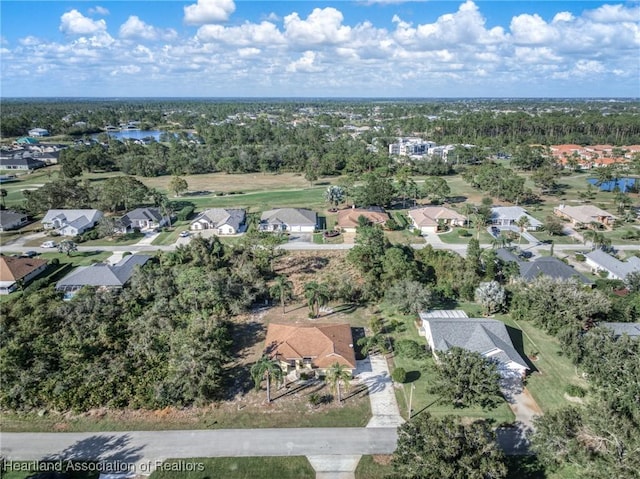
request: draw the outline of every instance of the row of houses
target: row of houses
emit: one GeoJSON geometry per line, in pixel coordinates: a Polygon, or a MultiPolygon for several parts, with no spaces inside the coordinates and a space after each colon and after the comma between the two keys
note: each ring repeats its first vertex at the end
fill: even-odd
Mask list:
{"type": "Polygon", "coordinates": [[[551,145],[550,150],[551,154],[559,164],[567,168],[591,169],[630,161],[634,155],[640,153],[640,145],[631,145],[619,147],[615,147],[611,145],[601,145],[585,146],[574,144],[563,144],[559,145],[551,145]]]}

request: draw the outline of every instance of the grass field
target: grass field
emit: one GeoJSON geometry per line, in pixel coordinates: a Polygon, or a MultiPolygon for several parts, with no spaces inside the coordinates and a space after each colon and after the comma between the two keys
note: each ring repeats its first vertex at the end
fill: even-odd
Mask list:
{"type": "Polygon", "coordinates": [[[305,456],[288,456],[286,457],[230,457],[208,458],[172,459],[165,461],[160,468],[150,475],[149,479],[219,479],[314,479],[317,475],[305,456]],[[177,472],[170,469],[185,468],[187,464],[199,470],[196,471],[177,472]]]}

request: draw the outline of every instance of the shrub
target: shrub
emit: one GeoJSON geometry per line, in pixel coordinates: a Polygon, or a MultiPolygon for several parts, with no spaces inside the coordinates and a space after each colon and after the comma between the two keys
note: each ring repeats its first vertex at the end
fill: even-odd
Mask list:
{"type": "Polygon", "coordinates": [[[188,220],[191,215],[192,215],[194,211],[194,207],[190,205],[183,207],[176,215],[179,221],[184,221],[188,220]]]}
{"type": "Polygon", "coordinates": [[[59,258],[53,258],[50,262],[50,264],[56,266],[60,264],[60,262],[59,258]]]}
{"type": "Polygon", "coordinates": [[[471,236],[471,234],[467,229],[461,228],[463,229],[458,229],[457,234],[461,237],[467,237],[471,236]]]}
{"type": "Polygon", "coordinates": [[[585,262],[586,260],[586,256],[580,253],[576,253],[575,256],[575,260],[579,262],[585,262]]]}
{"type": "Polygon", "coordinates": [[[405,340],[400,340],[395,343],[395,353],[401,356],[412,359],[423,359],[426,353],[426,348],[415,341],[410,339],[403,339],[405,340]]]}
{"type": "Polygon", "coordinates": [[[393,231],[401,229],[401,227],[392,216],[385,222],[385,227],[389,230],[393,231]]]}
{"type": "Polygon", "coordinates": [[[323,398],[317,393],[313,393],[309,395],[309,399],[308,400],[311,405],[315,407],[320,405],[323,402],[323,398]]]}
{"type": "Polygon", "coordinates": [[[392,374],[392,379],[396,382],[401,383],[405,383],[407,379],[407,374],[405,369],[401,367],[394,369],[394,370],[392,374]]]}
{"type": "Polygon", "coordinates": [[[569,396],[581,398],[585,397],[586,393],[586,390],[578,385],[571,384],[566,387],[566,392],[569,396]]]}

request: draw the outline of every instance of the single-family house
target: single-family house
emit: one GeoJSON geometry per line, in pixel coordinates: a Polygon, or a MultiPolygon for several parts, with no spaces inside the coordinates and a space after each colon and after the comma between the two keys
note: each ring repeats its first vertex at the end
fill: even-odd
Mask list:
{"type": "Polygon", "coordinates": [[[540,276],[544,276],[559,280],[566,280],[573,279],[587,286],[593,287],[595,283],[566,263],[555,257],[539,257],[531,261],[524,261],[507,249],[505,248],[500,248],[496,250],[497,257],[504,262],[515,262],[519,269],[518,278],[526,282],[531,282],[540,276]]]}
{"type": "Polygon", "coordinates": [[[420,230],[422,234],[437,233],[439,225],[452,226],[464,226],[466,218],[452,209],[440,206],[428,206],[409,210],[408,215],[416,229],[420,230]]]}
{"type": "Polygon", "coordinates": [[[76,236],[94,227],[103,216],[101,211],[93,209],[53,209],[48,211],[41,221],[44,229],[52,229],[56,231],[61,235],[66,236],[76,236]]]}
{"type": "Polygon", "coordinates": [[[47,261],[42,259],[21,257],[11,257],[0,254],[0,294],[4,295],[8,294],[17,289],[20,284],[25,285],[39,275],[44,272],[47,266],[47,261]]]}
{"type": "Polygon", "coordinates": [[[21,227],[28,223],[28,217],[26,214],[17,212],[12,210],[0,210],[0,231],[7,231],[20,228],[21,227]]]}
{"type": "Polygon", "coordinates": [[[45,162],[39,159],[34,158],[26,154],[12,154],[0,156],[0,169],[13,170],[32,171],[46,166],[45,162]]]}
{"type": "Polygon", "coordinates": [[[529,223],[529,225],[525,228],[530,231],[536,231],[542,226],[542,222],[527,213],[528,212],[521,207],[517,206],[497,206],[491,208],[491,215],[490,220],[492,225],[507,227],[515,227],[517,222],[523,217],[526,217],[529,223]]]}
{"type": "Polygon", "coordinates": [[[631,338],[640,338],[640,323],[608,322],[599,322],[598,325],[606,328],[612,331],[615,337],[619,337],[625,335],[629,336],[631,338]]]}
{"type": "Polygon", "coordinates": [[[36,139],[31,137],[21,137],[17,139],[15,143],[18,145],[34,145],[39,143],[40,142],[36,139]]]}
{"type": "Polygon", "coordinates": [[[358,222],[360,217],[364,217],[370,224],[384,226],[389,219],[389,215],[380,207],[358,208],[349,208],[338,211],[338,217],[336,225],[341,231],[352,233],[356,231],[356,227],[360,224],[358,222]]]}
{"type": "Polygon", "coordinates": [[[239,209],[212,208],[201,212],[191,223],[190,229],[195,231],[208,230],[213,230],[216,235],[233,235],[241,233],[245,230],[246,222],[246,210],[239,209]]]}
{"type": "Polygon", "coordinates": [[[570,221],[570,222],[574,228],[588,228],[595,224],[605,227],[610,228],[615,222],[616,217],[608,212],[593,205],[568,206],[561,203],[558,207],[554,208],[554,213],[559,216],[570,221]]]}
{"type": "Polygon", "coordinates": [[[137,208],[125,214],[120,220],[123,228],[128,231],[135,229],[142,231],[155,229],[163,226],[169,222],[170,218],[167,216],[163,216],[161,212],[158,208],[148,207],[143,208],[137,208]]]}
{"type": "Polygon", "coordinates": [[[143,266],[150,258],[150,256],[144,255],[128,255],[114,265],[103,263],[98,263],[89,266],[79,267],[68,274],[56,284],[56,289],[65,292],[68,297],[72,295],[81,289],[86,286],[109,290],[120,289],[130,280],[134,273],[136,266],[143,266]]]}
{"type": "Polygon", "coordinates": [[[265,354],[279,362],[285,374],[292,372],[310,374],[317,373],[321,375],[336,362],[353,372],[356,367],[356,360],[351,327],[348,323],[334,324],[317,324],[311,325],[270,323],[267,330],[265,345],[265,354]]]}
{"type": "Polygon", "coordinates": [[[435,359],[438,360],[438,356],[453,347],[459,347],[469,351],[476,352],[488,359],[496,361],[500,373],[503,378],[523,377],[528,369],[528,365],[515,348],[504,323],[495,319],[481,318],[470,318],[462,311],[432,311],[419,313],[421,324],[419,329],[421,334],[425,336],[435,359]]]}
{"type": "Polygon", "coordinates": [[[32,137],[42,137],[49,136],[49,132],[47,129],[41,128],[35,128],[28,131],[28,135],[32,137]]]}
{"type": "Polygon", "coordinates": [[[285,232],[312,233],[318,226],[317,214],[309,209],[299,208],[279,208],[266,211],[261,215],[260,223],[258,227],[259,231],[270,232],[285,232]]]}
{"type": "Polygon", "coordinates": [[[624,280],[631,273],[636,272],[640,272],[640,258],[631,255],[626,261],[622,261],[600,249],[589,252],[585,256],[585,263],[592,268],[593,271],[597,273],[601,271],[607,272],[608,278],[613,279],[624,280]]]}

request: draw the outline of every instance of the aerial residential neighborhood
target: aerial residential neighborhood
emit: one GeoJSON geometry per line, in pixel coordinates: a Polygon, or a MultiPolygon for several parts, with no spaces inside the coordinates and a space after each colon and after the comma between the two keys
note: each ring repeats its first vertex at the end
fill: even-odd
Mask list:
{"type": "Polygon", "coordinates": [[[117,2],[1,2],[0,157],[0,473],[3,479],[390,479],[640,479],[640,132],[638,7],[631,2],[407,2],[240,2],[232,0],[117,2]]]}

